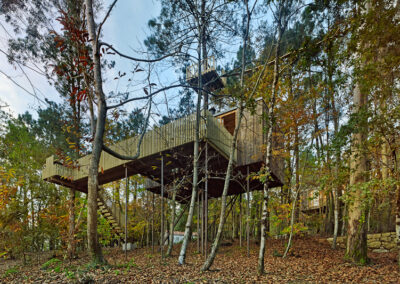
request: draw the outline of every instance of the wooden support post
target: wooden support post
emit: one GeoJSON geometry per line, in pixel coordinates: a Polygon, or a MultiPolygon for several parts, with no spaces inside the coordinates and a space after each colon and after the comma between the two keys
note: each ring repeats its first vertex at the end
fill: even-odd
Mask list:
{"type": "Polygon", "coordinates": [[[160,245],[161,253],[161,257],[163,260],[164,256],[163,252],[164,242],[164,164],[163,155],[161,155],[161,239],[161,247],[160,245]]]}
{"type": "Polygon", "coordinates": [[[125,261],[127,261],[127,244],[128,232],[127,228],[128,222],[128,185],[129,181],[128,180],[127,166],[125,164],[125,183],[126,181],[125,190],[125,261]]]}
{"type": "Polygon", "coordinates": [[[250,206],[249,208],[250,202],[250,194],[249,190],[250,186],[249,175],[249,166],[247,166],[247,197],[246,216],[246,231],[247,237],[246,235],[247,241],[247,255],[249,258],[250,254],[250,223],[249,225],[250,219],[249,217],[250,213],[250,206]]]}

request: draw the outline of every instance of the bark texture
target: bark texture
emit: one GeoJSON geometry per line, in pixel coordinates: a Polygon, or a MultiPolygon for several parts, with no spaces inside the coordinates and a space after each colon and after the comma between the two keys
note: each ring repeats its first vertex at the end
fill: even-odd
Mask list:
{"type": "Polygon", "coordinates": [[[265,170],[264,174],[266,175],[267,179],[264,183],[263,194],[262,210],[261,225],[261,236],[257,271],[260,276],[264,273],[264,262],[265,248],[267,228],[268,216],[268,201],[269,181],[271,174],[272,145],[273,140],[272,138],[274,122],[274,111],[276,99],[277,88],[279,77],[279,52],[281,41],[282,34],[283,30],[281,24],[282,23],[278,23],[278,33],[277,42],[275,50],[275,54],[274,71],[272,87],[271,98],[268,109],[267,126],[266,147],[265,170]]]}
{"type": "Polygon", "coordinates": [[[351,202],[348,208],[348,233],[346,253],[346,257],[356,263],[363,264],[367,264],[367,238],[366,234],[367,230],[367,212],[365,202],[363,203],[364,196],[362,187],[359,186],[366,181],[367,161],[366,153],[363,146],[367,138],[367,130],[363,116],[361,110],[366,107],[367,101],[367,96],[361,92],[358,82],[353,92],[354,107],[354,111],[359,116],[358,121],[359,121],[357,129],[352,136],[352,152],[350,162],[350,191],[351,202]]]}
{"type": "MultiPolygon", "coordinates": [[[[185,226],[185,230],[184,237],[179,255],[178,262],[181,266],[185,264],[186,252],[188,243],[191,238],[191,229],[198,189],[199,163],[199,130],[201,111],[200,112],[202,92],[198,92],[198,96],[196,113],[195,136],[194,146],[193,165],[193,172],[192,193],[188,215],[187,221],[185,226]]],[[[199,77],[199,91],[201,88],[201,53],[199,49],[199,57],[198,61],[199,67],[198,71],[199,77]]],[[[200,50],[201,43],[199,47],[200,50]]]]}
{"type": "Polygon", "coordinates": [[[243,115],[243,105],[241,105],[239,109],[239,116],[237,125],[235,126],[234,135],[230,149],[229,160],[224,182],[224,186],[222,195],[221,200],[221,207],[220,218],[217,233],[212,246],[211,251],[201,269],[201,271],[205,271],[209,269],[213,263],[214,260],[219,247],[225,223],[226,203],[228,190],[232,172],[233,168],[233,160],[236,148],[237,142],[237,138],[241,122],[243,115]]]}
{"type": "Polygon", "coordinates": [[[97,213],[98,181],[98,169],[102,148],[106,117],[106,102],[102,87],[101,65],[98,44],[96,36],[96,28],[94,20],[93,5],[92,0],[85,0],[85,7],[88,32],[92,47],[92,54],[94,78],[95,95],[98,109],[95,134],[92,144],[92,154],[89,165],[88,184],[87,232],[88,244],[88,249],[93,263],[104,263],[104,260],[101,248],[98,242],[97,225],[97,213]]]}

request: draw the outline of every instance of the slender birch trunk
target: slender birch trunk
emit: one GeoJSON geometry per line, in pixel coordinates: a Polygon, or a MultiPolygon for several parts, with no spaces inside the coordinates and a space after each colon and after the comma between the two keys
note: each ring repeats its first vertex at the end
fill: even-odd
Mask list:
{"type": "MultiPolygon", "coordinates": [[[[211,251],[201,269],[201,271],[205,271],[209,269],[212,265],[216,256],[219,247],[222,234],[225,223],[225,219],[227,195],[232,172],[233,168],[233,161],[235,152],[237,145],[237,138],[243,116],[244,110],[244,104],[241,99],[239,107],[238,121],[235,127],[232,142],[230,146],[229,159],[224,182],[224,186],[222,195],[221,200],[221,207],[219,223],[216,235],[213,243],[211,249],[211,251]]],[[[246,0],[244,2],[246,6],[247,18],[245,34],[243,38],[243,43],[242,58],[240,84],[243,88],[245,66],[245,62],[248,37],[250,25],[251,15],[254,9],[254,5],[250,11],[248,4],[248,1],[246,0]]],[[[256,86],[260,80],[261,74],[257,81],[256,86]]],[[[250,100],[254,93],[255,87],[253,92],[250,96],[250,100]]]]}
{"type": "MultiPolygon", "coordinates": [[[[257,271],[260,276],[264,273],[264,262],[265,248],[267,228],[268,205],[268,201],[269,181],[271,174],[272,143],[272,137],[274,122],[274,113],[279,75],[279,53],[282,35],[283,31],[281,24],[282,23],[278,23],[278,35],[275,52],[274,72],[273,79],[272,87],[271,98],[268,110],[267,130],[266,145],[265,172],[267,179],[264,183],[263,194],[262,210],[261,227],[261,234],[260,247],[258,261],[258,266],[257,271]]],[[[282,9],[281,7],[279,13],[282,14],[282,9]]]]}
{"type": "Polygon", "coordinates": [[[286,258],[287,254],[288,253],[290,249],[292,244],[293,232],[295,220],[295,211],[298,195],[299,197],[299,187],[296,192],[294,200],[292,205],[292,209],[290,225],[291,229],[290,228],[290,233],[287,245],[285,251],[283,255],[283,258],[286,258]]]}
{"type": "Polygon", "coordinates": [[[241,103],[239,110],[239,116],[237,125],[235,127],[232,143],[230,149],[229,160],[225,178],[223,191],[221,199],[221,206],[220,219],[216,236],[212,245],[210,253],[202,267],[200,271],[205,271],[209,269],[213,263],[219,246],[223,230],[225,224],[226,204],[228,190],[232,172],[233,168],[233,161],[237,143],[237,138],[241,122],[243,115],[244,107],[241,103]]]}
{"type": "MultiPolygon", "coordinates": [[[[188,215],[187,221],[185,226],[185,230],[184,237],[182,244],[178,261],[179,265],[185,265],[186,252],[188,243],[191,238],[191,229],[198,189],[199,160],[199,143],[201,111],[201,106],[202,92],[200,91],[202,88],[202,60],[201,51],[202,41],[200,37],[200,41],[198,47],[198,96],[196,110],[195,135],[194,145],[193,166],[193,172],[192,193],[188,215]]],[[[199,30],[199,34],[202,35],[202,29],[200,26],[199,30]]]]}

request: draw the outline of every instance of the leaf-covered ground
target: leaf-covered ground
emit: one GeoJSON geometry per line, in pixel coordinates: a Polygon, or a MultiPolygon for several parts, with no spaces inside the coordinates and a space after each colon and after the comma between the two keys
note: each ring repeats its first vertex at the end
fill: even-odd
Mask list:
{"type": "Polygon", "coordinates": [[[71,263],[67,261],[50,260],[25,266],[11,266],[9,261],[0,261],[0,283],[7,283],[137,283],[299,283],[343,283],[347,282],[362,283],[400,283],[400,274],[398,270],[395,253],[369,253],[371,264],[362,267],[353,265],[343,259],[344,250],[333,251],[326,242],[313,238],[295,240],[293,248],[289,257],[285,259],[278,256],[284,250],[284,240],[268,240],[265,263],[266,273],[263,277],[257,277],[256,270],[258,247],[255,243],[251,245],[251,256],[247,257],[246,248],[242,247],[236,242],[231,246],[221,247],[211,271],[200,274],[199,270],[204,258],[201,254],[195,253],[196,243],[191,244],[186,266],[177,265],[177,258],[179,246],[176,246],[172,257],[161,261],[159,253],[152,253],[151,248],[138,249],[128,253],[128,259],[126,263],[124,253],[119,249],[105,249],[104,253],[109,265],[101,268],[95,268],[87,266],[87,257],[82,256],[71,263]]]}

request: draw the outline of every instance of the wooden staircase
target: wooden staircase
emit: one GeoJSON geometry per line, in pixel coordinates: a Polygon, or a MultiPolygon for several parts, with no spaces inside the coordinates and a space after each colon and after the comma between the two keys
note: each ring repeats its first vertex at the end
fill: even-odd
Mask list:
{"type": "Polygon", "coordinates": [[[120,217],[124,215],[122,211],[123,210],[116,210],[117,208],[113,202],[111,208],[109,207],[105,201],[104,195],[99,193],[99,195],[97,199],[98,209],[103,217],[105,218],[108,223],[111,227],[112,231],[120,240],[124,240],[125,235],[124,234],[124,226],[125,228],[124,219],[120,217]],[[118,218],[115,213],[119,214],[118,218]]]}

